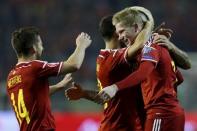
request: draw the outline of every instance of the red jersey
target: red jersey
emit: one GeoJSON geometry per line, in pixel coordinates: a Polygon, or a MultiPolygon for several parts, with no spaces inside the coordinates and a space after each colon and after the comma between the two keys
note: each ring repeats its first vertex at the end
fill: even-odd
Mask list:
{"type": "Polygon", "coordinates": [[[162,112],[171,114],[177,113],[175,114],[183,113],[183,109],[181,108],[179,103],[177,99],[177,94],[175,90],[176,89],[177,75],[176,77],[177,71],[177,69],[167,49],[163,47],[159,46],[155,44],[153,44],[149,46],[145,46],[142,52],[141,62],[142,61],[150,61],[154,63],[155,63],[155,68],[151,73],[141,85],[145,108],[147,111],[147,117],[149,117],[156,113],[162,112]]]}
{"type": "Polygon", "coordinates": [[[52,115],[50,107],[49,91],[49,87],[48,78],[51,76],[55,76],[59,73],[61,68],[62,62],[58,63],[48,63],[43,61],[33,60],[35,61],[21,63],[17,64],[10,72],[7,79],[7,92],[14,111],[17,119],[20,126],[20,131],[36,131],[55,130],[55,127],[54,118],[52,115]]]}
{"type": "MultiPolygon", "coordinates": [[[[103,117],[101,123],[99,131],[131,131],[142,130],[142,128],[140,122],[139,115],[137,111],[139,109],[143,109],[143,102],[140,88],[135,88],[137,89],[129,89],[123,90],[118,92],[115,97],[105,104],[103,117]]],[[[124,49],[119,49],[113,50],[109,49],[101,50],[99,55],[97,59],[97,74],[98,82],[100,89],[101,89],[114,83],[121,80],[130,74],[136,67],[135,63],[130,64],[126,61],[125,56],[126,48],[122,48],[124,49]]],[[[142,110],[140,115],[143,115],[142,110]]]]}

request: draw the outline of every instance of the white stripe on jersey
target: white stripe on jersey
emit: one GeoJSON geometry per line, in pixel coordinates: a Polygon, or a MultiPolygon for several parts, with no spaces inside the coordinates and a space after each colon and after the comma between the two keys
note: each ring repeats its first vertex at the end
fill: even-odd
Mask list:
{"type": "Polygon", "coordinates": [[[160,131],[161,125],[161,119],[155,119],[153,124],[152,131],[160,131]]]}
{"type": "Polygon", "coordinates": [[[47,62],[44,62],[43,66],[42,67],[43,70],[47,64],[47,62]]]}
{"type": "Polygon", "coordinates": [[[57,76],[58,76],[61,70],[63,63],[64,62],[61,62],[58,70],[57,76]]]}
{"type": "Polygon", "coordinates": [[[99,55],[98,57],[105,58],[103,55],[99,55]]]}

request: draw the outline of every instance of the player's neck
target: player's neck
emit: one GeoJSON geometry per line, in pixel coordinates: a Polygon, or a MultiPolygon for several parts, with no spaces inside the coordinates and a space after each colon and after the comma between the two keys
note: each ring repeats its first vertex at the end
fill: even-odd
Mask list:
{"type": "Polygon", "coordinates": [[[105,46],[106,44],[105,49],[116,49],[120,48],[120,45],[118,41],[113,39],[109,41],[105,41],[105,46]]]}
{"type": "Polygon", "coordinates": [[[33,56],[29,56],[25,57],[27,56],[22,56],[18,58],[18,63],[25,62],[29,62],[33,60],[37,60],[36,59],[35,55],[31,55],[33,56]]]}

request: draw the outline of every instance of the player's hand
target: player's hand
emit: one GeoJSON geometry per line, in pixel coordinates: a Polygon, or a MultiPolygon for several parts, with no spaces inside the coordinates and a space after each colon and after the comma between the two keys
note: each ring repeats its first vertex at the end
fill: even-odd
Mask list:
{"type": "Polygon", "coordinates": [[[116,94],[118,90],[118,87],[114,84],[110,86],[108,86],[106,87],[101,90],[96,97],[103,99],[104,102],[106,102],[113,98],[116,94]]]}
{"type": "Polygon", "coordinates": [[[68,100],[80,100],[78,99],[83,98],[84,94],[83,90],[80,85],[77,84],[73,82],[72,85],[72,87],[71,87],[66,90],[65,91],[65,96],[66,96],[68,100]]]}
{"type": "Polygon", "coordinates": [[[92,41],[90,37],[87,33],[82,32],[81,35],[80,33],[76,39],[76,44],[78,47],[82,47],[85,48],[89,47],[92,41]]]}
{"type": "Polygon", "coordinates": [[[153,43],[155,43],[161,46],[165,47],[170,51],[174,50],[174,44],[171,42],[170,41],[165,35],[154,34],[154,38],[153,43]]]}
{"type": "Polygon", "coordinates": [[[173,32],[174,31],[169,28],[165,28],[165,22],[162,22],[159,26],[155,28],[154,33],[158,33],[158,34],[166,36],[169,40],[170,39],[172,35],[173,32]]]}
{"type": "Polygon", "coordinates": [[[66,74],[64,78],[63,77],[63,81],[62,79],[58,84],[58,87],[63,88],[67,86],[67,85],[71,83],[72,79],[71,73],[67,74],[66,74]]]}

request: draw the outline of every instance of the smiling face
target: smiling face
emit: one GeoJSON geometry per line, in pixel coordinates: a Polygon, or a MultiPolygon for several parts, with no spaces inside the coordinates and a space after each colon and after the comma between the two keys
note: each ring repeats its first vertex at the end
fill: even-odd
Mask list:
{"type": "Polygon", "coordinates": [[[126,45],[127,46],[132,45],[136,37],[141,30],[141,28],[139,28],[138,24],[136,24],[129,26],[131,25],[126,25],[121,22],[120,22],[115,25],[117,34],[118,34],[119,38],[119,40],[125,43],[126,45]]]}
{"type": "Polygon", "coordinates": [[[142,21],[141,13],[135,10],[133,10],[129,8],[125,8],[125,9],[121,11],[116,13],[113,17],[113,25],[115,26],[117,34],[118,34],[119,38],[119,40],[124,42],[127,46],[133,44],[136,37],[142,29],[144,24],[143,19],[142,21]]]}

